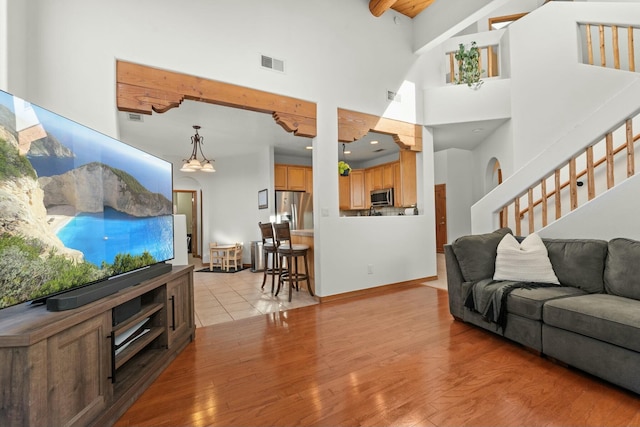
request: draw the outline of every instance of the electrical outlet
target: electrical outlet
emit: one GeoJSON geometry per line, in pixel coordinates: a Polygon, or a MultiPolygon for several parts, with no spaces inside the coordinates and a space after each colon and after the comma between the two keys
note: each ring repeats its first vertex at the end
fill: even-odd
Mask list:
{"type": "Polygon", "coordinates": [[[367,267],[367,273],[369,274],[373,274],[373,264],[368,264],[367,267]]]}

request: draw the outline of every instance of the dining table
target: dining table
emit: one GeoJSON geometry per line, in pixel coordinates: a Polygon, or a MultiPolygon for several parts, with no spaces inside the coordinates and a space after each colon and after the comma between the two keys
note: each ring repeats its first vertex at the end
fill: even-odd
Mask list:
{"type": "Polygon", "coordinates": [[[230,251],[237,246],[234,244],[224,244],[210,243],[209,247],[210,251],[210,261],[209,270],[213,272],[214,264],[214,259],[220,259],[221,261],[220,267],[222,270],[229,271],[229,264],[230,251]],[[216,254],[214,257],[214,253],[216,254]]]}

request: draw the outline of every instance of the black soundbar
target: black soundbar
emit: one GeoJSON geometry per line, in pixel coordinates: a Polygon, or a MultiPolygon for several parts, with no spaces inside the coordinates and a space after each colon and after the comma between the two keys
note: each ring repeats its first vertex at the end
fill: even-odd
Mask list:
{"type": "Polygon", "coordinates": [[[46,303],[47,310],[52,311],[63,311],[77,308],[83,305],[90,303],[117,292],[125,288],[136,285],[144,281],[172,271],[172,265],[165,263],[158,263],[143,269],[119,276],[83,287],[72,290],[47,298],[46,303]]]}

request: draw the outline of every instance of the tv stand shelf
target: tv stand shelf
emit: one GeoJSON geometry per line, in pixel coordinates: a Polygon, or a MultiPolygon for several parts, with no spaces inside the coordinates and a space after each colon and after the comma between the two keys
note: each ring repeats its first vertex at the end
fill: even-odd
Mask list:
{"type": "Polygon", "coordinates": [[[44,306],[31,306],[25,304],[0,310],[0,383],[12,386],[3,388],[3,396],[0,400],[0,425],[19,425],[32,426],[57,425],[76,426],[113,424],[166,367],[195,337],[193,302],[193,266],[173,266],[171,271],[78,308],[59,312],[47,311],[44,306]],[[135,339],[131,338],[129,344],[116,355],[116,338],[127,339],[123,334],[145,319],[149,319],[141,328],[150,330],[135,339]],[[138,301],[135,312],[114,327],[115,309],[125,306],[129,307],[138,301]]]}

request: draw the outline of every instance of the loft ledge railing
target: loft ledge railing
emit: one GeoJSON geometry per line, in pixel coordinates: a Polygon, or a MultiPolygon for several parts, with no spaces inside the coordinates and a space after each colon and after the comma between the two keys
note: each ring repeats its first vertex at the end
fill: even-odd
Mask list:
{"type": "Polygon", "coordinates": [[[578,23],[581,39],[583,44],[582,57],[582,63],[587,64],[627,71],[636,72],[636,58],[640,57],[640,47],[633,41],[640,36],[640,26],[628,25],[619,25],[599,23],[578,23]]]}
{"type": "MultiPolygon", "coordinates": [[[[494,45],[478,46],[479,52],[479,64],[478,68],[482,70],[481,78],[495,77],[499,77],[499,59],[498,52],[499,45],[493,44],[494,45]]],[[[459,82],[460,76],[459,69],[460,63],[455,57],[457,50],[444,53],[448,64],[448,72],[445,79],[447,83],[455,84],[459,82]]],[[[467,49],[469,46],[465,46],[467,49]]]]}
{"type": "Polygon", "coordinates": [[[527,190],[515,197],[513,201],[503,206],[500,211],[500,224],[504,227],[511,227],[517,235],[522,235],[525,216],[529,234],[549,224],[549,210],[555,210],[554,220],[561,218],[568,203],[570,212],[602,193],[614,187],[616,182],[635,175],[636,157],[635,144],[640,138],[640,133],[633,135],[634,122],[636,127],[640,121],[640,114],[622,121],[621,125],[553,171],[527,190]],[[583,189],[584,183],[581,179],[586,176],[587,187],[583,189]],[[615,148],[614,144],[621,139],[625,140],[615,148]]]}

